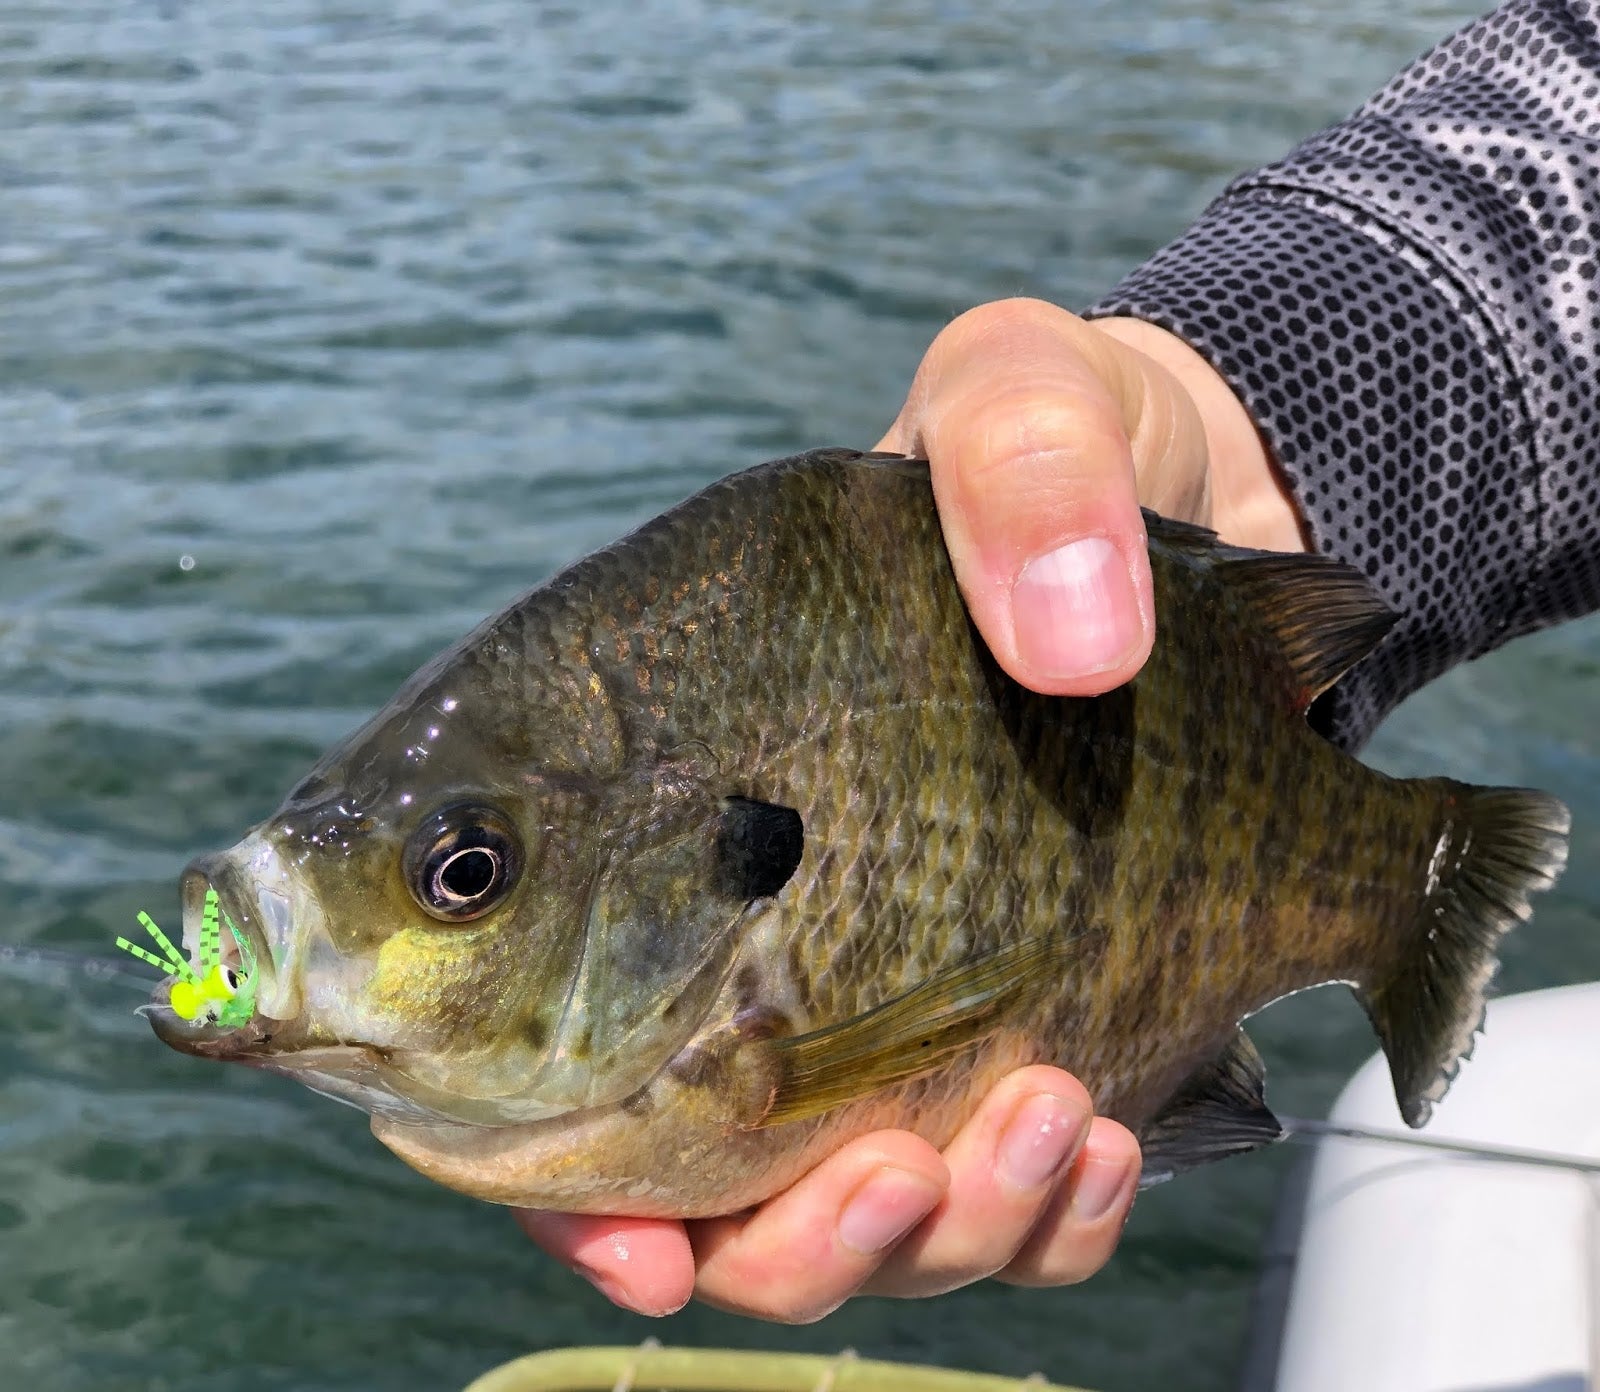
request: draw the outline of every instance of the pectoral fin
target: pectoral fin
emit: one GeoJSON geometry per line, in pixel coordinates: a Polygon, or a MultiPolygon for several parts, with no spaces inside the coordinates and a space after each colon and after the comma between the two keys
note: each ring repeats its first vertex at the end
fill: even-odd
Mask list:
{"type": "Polygon", "coordinates": [[[930,1071],[991,1035],[1006,1019],[1020,1013],[1051,983],[1071,939],[1027,940],[934,976],[909,992],[854,1018],[802,1035],[770,1042],[778,1079],[772,1103],[756,1125],[767,1126],[809,1118],[890,1085],[930,1071]]]}
{"type": "Polygon", "coordinates": [[[1280,1123],[1264,1102],[1264,1065],[1250,1040],[1241,1028],[1219,1057],[1198,1069],[1179,1088],[1160,1115],[1139,1136],[1144,1163],[1141,1187],[1161,1182],[1185,1170],[1277,1141],[1283,1133],[1280,1123]]]}

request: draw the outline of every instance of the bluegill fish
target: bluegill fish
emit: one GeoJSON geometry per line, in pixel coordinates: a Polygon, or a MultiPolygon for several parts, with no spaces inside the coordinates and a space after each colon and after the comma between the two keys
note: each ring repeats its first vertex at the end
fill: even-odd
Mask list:
{"type": "Polygon", "coordinates": [[[257,959],[254,1015],[236,1029],[151,1011],[157,1033],[177,1049],[274,1070],[371,1112],[378,1139],[439,1183],[494,1201],[577,1211],[689,1217],[737,1210],[783,1188],[852,1135],[904,1126],[942,1144],[1004,1073],[1032,1060],[1057,1062],[1083,1079],[1100,1109],[1138,1132],[1154,1177],[1263,1144],[1279,1135],[1242,1019],[1282,994],[1332,980],[1351,983],[1387,1052],[1406,1121],[1422,1124],[1479,1026],[1497,943],[1564,863],[1568,812],[1547,794],[1384,777],[1334,748],[1305,724],[1308,703],[1381,638],[1391,618],[1356,572],[1323,558],[1241,552],[1197,528],[1147,516],[1160,636],[1134,683],[1095,699],[1044,698],[1006,678],[973,630],[943,545],[925,464],[825,450],[730,477],[535,589],[427,665],[371,721],[323,758],[274,815],[229,852],[202,857],[185,874],[188,935],[211,886],[257,959]]]}

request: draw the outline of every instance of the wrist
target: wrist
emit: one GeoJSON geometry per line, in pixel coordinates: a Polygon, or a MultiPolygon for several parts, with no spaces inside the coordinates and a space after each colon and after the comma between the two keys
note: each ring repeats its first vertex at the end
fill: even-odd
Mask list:
{"type": "Polygon", "coordinates": [[[1162,373],[1192,402],[1205,436],[1209,490],[1209,518],[1204,518],[1225,540],[1243,546],[1282,551],[1307,550],[1299,512],[1277,470],[1255,423],[1223,377],[1197,352],[1176,335],[1140,319],[1113,317],[1089,321],[1092,328],[1140,357],[1152,382],[1162,373]]]}

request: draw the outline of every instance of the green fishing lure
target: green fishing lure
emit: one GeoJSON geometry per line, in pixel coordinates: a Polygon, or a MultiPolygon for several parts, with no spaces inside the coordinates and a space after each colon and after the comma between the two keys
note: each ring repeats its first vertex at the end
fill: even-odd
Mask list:
{"type": "Polygon", "coordinates": [[[174,978],[170,994],[170,1008],[183,1020],[201,1020],[225,1028],[237,1028],[247,1023],[254,1013],[256,981],[256,956],[249,941],[220,909],[215,888],[206,889],[198,948],[198,964],[191,964],[146,912],[138,913],[138,921],[163,953],[162,957],[120,936],[115,945],[174,978]],[[240,953],[239,968],[221,962],[221,926],[224,921],[240,953]]]}

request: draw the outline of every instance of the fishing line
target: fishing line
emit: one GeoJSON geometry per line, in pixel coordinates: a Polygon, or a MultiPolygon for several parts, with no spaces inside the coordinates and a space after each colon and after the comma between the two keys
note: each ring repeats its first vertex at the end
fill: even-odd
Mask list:
{"type": "Polygon", "coordinates": [[[1381,1128],[1292,1117],[1279,1117],[1280,1122],[1288,1138],[1306,1141],[1329,1139],[1361,1141],[1410,1147],[1494,1162],[1563,1170],[1586,1175],[1600,1175],[1600,1159],[1562,1153],[1495,1145],[1452,1138],[1436,1137],[1381,1128]]]}
{"type": "Polygon", "coordinates": [[[132,990],[145,997],[150,995],[151,982],[146,978],[124,969],[118,961],[95,957],[69,950],[0,943],[0,975],[55,978],[66,977],[76,979],[85,978],[132,990]]]}

